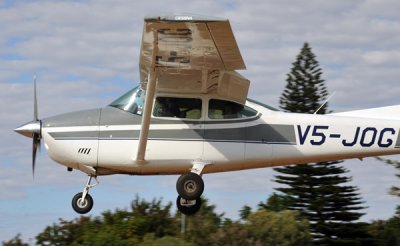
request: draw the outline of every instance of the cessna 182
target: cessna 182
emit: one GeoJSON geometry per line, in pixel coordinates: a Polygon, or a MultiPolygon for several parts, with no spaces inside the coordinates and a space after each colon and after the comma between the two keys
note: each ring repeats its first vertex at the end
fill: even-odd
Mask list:
{"type": "Polygon", "coordinates": [[[204,189],[202,174],[303,163],[394,154],[400,153],[400,121],[399,116],[400,106],[394,106],[326,115],[285,113],[247,98],[249,81],[236,71],[245,67],[228,20],[191,16],[174,15],[145,18],[140,57],[140,84],[106,107],[64,114],[39,120],[37,112],[36,85],[34,92],[34,120],[15,129],[18,133],[33,138],[33,171],[35,167],[36,152],[41,138],[50,157],[55,161],[67,167],[69,171],[76,168],[89,176],[83,191],[73,197],[72,206],[75,211],[82,214],[91,211],[93,200],[88,190],[98,184],[97,176],[115,174],[148,175],[181,174],[175,185],[178,193],[177,207],[183,214],[195,214],[201,206],[200,198],[204,189]],[[92,177],[97,181],[92,183],[92,177]]]}

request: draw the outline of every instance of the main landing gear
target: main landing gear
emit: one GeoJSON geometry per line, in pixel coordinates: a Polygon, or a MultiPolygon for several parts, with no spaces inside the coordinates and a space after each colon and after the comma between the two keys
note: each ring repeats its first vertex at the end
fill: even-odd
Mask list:
{"type": "Polygon", "coordinates": [[[88,180],[84,188],[83,192],[81,192],[75,195],[72,200],[72,206],[73,208],[77,213],[84,214],[88,213],[92,208],[93,206],[93,200],[89,193],[89,189],[95,186],[99,183],[96,176],[90,176],[89,176],[88,180]],[[95,178],[96,183],[92,184],[91,183],[93,177],[95,178]]]}
{"type": "Polygon", "coordinates": [[[180,212],[186,215],[192,215],[199,211],[201,204],[201,196],[204,190],[204,183],[202,178],[200,175],[205,165],[206,164],[200,163],[195,163],[190,173],[186,173],[181,175],[177,181],[176,186],[177,191],[179,195],[176,202],[177,207],[180,212]]]}

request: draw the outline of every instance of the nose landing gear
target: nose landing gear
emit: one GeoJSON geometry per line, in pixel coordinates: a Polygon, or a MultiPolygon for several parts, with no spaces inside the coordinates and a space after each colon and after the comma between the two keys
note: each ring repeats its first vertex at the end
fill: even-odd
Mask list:
{"type": "Polygon", "coordinates": [[[84,214],[88,213],[92,208],[93,206],[93,199],[88,192],[89,192],[89,189],[99,184],[99,183],[96,176],[89,176],[88,180],[84,188],[83,192],[81,192],[75,195],[72,200],[72,206],[73,208],[77,213],[84,214]],[[96,182],[97,183],[91,184],[91,181],[93,177],[95,178],[96,182]]]}

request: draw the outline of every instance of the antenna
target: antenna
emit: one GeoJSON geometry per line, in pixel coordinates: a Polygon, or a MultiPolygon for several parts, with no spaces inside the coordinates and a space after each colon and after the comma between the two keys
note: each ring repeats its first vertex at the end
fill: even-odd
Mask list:
{"type": "Polygon", "coordinates": [[[317,114],[320,109],[333,97],[336,92],[335,90],[323,103],[324,104],[319,105],[321,106],[312,114],[317,114]]]}

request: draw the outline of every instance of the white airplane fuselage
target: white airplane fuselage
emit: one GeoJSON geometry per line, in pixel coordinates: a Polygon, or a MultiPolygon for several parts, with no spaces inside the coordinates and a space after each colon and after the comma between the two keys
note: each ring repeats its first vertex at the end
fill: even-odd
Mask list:
{"type": "Polygon", "coordinates": [[[396,154],[400,153],[400,138],[399,133],[400,121],[396,120],[335,115],[321,115],[286,113],[272,110],[248,100],[245,105],[257,111],[256,116],[234,119],[208,119],[207,114],[207,98],[202,98],[204,109],[200,119],[193,120],[170,117],[152,117],[146,151],[146,161],[137,161],[136,156],[141,125],[141,116],[111,107],[76,112],[43,119],[41,134],[50,157],[58,163],[93,175],[124,174],[150,175],[159,174],[181,174],[190,171],[194,163],[200,162],[206,165],[202,173],[211,173],[303,163],[328,161],[353,158],[362,158],[372,156],[396,154]]]}

